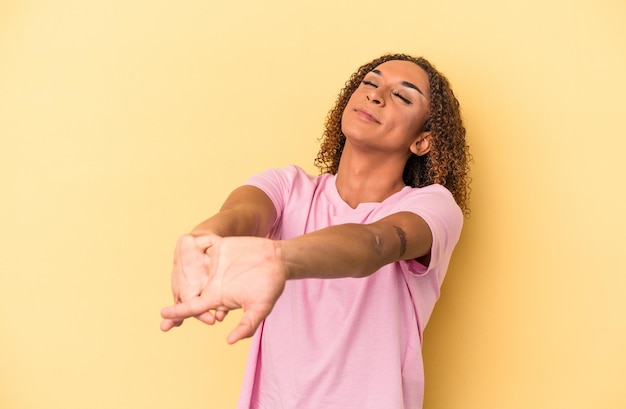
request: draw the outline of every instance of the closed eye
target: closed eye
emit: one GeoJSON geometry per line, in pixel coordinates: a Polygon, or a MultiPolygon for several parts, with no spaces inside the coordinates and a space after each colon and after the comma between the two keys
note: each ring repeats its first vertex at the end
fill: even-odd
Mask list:
{"type": "Polygon", "coordinates": [[[367,86],[371,86],[375,88],[379,87],[374,83],[370,81],[366,80],[364,80],[363,79],[362,84],[367,86]]]}
{"type": "Polygon", "coordinates": [[[396,92],[392,94],[401,99],[404,103],[408,104],[412,104],[412,102],[408,99],[399,93],[396,92]]]}

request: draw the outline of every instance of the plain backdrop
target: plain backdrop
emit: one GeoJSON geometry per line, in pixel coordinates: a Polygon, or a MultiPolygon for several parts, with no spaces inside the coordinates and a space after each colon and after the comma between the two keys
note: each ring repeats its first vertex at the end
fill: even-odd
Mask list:
{"type": "Polygon", "coordinates": [[[0,403],[1,409],[234,408],[249,342],[228,346],[224,339],[240,315],[232,314],[221,326],[209,327],[191,321],[167,335],[159,331],[159,310],[170,303],[169,276],[175,239],[215,212],[227,194],[254,172],[295,163],[311,171],[326,115],[347,78],[360,65],[388,51],[427,57],[449,78],[462,106],[473,156],[472,211],[455,254],[439,302],[425,335],[426,409],[626,408],[626,271],[623,261],[625,239],[626,61],[626,3],[620,0],[335,1],[92,0],[4,1],[0,2],[0,403]]]}

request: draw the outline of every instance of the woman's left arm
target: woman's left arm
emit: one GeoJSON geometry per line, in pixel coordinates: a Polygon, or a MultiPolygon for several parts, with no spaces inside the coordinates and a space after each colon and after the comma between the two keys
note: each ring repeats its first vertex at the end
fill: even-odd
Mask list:
{"type": "Polygon", "coordinates": [[[317,278],[365,277],[372,274],[385,265],[396,261],[414,259],[427,255],[432,245],[432,234],[427,224],[422,218],[411,212],[399,212],[370,224],[346,224],[333,226],[289,240],[273,240],[257,237],[222,237],[210,235],[206,238],[208,245],[207,254],[211,260],[208,282],[200,294],[185,301],[162,310],[163,319],[177,321],[215,311],[226,312],[243,307],[244,313],[238,325],[228,337],[228,342],[232,343],[253,335],[260,323],[270,312],[283,291],[286,280],[317,278]]]}
{"type": "Polygon", "coordinates": [[[426,222],[416,214],[409,212],[398,212],[371,224],[346,224],[333,226],[292,239],[278,242],[281,258],[287,269],[288,279],[319,278],[361,277],[368,276],[387,264],[401,260],[417,259],[429,254],[432,243],[432,233],[426,222]]]}

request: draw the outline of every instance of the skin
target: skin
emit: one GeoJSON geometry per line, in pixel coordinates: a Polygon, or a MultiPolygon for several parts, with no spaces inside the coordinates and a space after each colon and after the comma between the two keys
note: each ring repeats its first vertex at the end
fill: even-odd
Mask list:
{"type": "Polygon", "coordinates": [[[412,154],[423,155],[430,150],[430,133],[422,130],[428,116],[429,98],[429,82],[427,73],[414,63],[406,61],[389,61],[382,64],[366,76],[361,84],[352,95],[344,111],[342,118],[342,131],[347,138],[337,172],[337,187],[342,198],[353,207],[362,202],[379,202],[402,189],[405,185],[402,179],[402,173],[407,160],[412,154]],[[404,84],[412,84],[422,90],[423,94],[404,84]]]}
{"type": "MultiPolygon", "coordinates": [[[[401,260],[415,259],[427,260],[432,243],[432,235],[425,221],[411,212],[399,212],[370,224],[345,224],[333,226],[289,240],[264,239],[276,219],[276,211],[270,199],[258,187],[242,186],[233,191],[217,214],[197,226],[191,233],[180,238],[175,249],[172,283],[174,304],[162,310],[161,330],[166,331],[181,324],[187,318],[194,317],[209,325],[223,320],[228,311],[242,307],[244,314],[226,340],[230,343],[252,336],[263,319],[268,315],[283,291],[286,281],[307,278],[367,277],[384,265],[401,260]]],[[[412,155],[424,155],[430,148],[430,135],[422,129],[428,115],[429,98],[428,76],[419,66],[407,61],[387,61],[366,76],[364,81],[352,95],[341,120],[346,142],[337,173],[337,188],[344,201],[354,208],[364,202],[380,202],[403,188],[402,173],[407,159],[412,155]]]]}

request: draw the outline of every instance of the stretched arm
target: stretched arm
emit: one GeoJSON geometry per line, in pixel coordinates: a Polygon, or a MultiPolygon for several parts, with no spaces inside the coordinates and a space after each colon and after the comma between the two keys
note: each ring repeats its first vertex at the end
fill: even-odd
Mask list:
{"type": "Polygon", "coordinates": [[[429,227],[421,217],[409,212],[401,212],[389,216],[371,224],[345,224],[330,227],[289,240],[278,242],[281,259],[287,270],[289,279],[314,278],[363,277],[373,273],[385,265],[396,261],[421,258],[429,253],[432,243],[432,236],[429,227]]]}
{"type": "MultiPolygon", "coordinates": [[[[210,263],[207,284],[198,295],[191,297],[186,301],[164,309],[161,313],[166,320],[180,321],[191,316],[204,317],[210,311],[226,311],[237,308],[243,308],[244,314],[239,324],[228,337],[228,342],[232,343],[254,334],[261,321],[268,315],[283,289],[287,279],[318,278],[363,277],[371,274],[386,264],[400,260],[418,258],[428,254],[432,243],[432,235],[425,221],[413,213],[401,212],[367,225],[347,224],[330,227],[289,240],[277,241],[255,237],[232,237],[222,238],[208,235],[210,243],[207,250],[210,263]]],[[[205,322],[212,323],[208,320],[200,318],[205,322]]]]}

